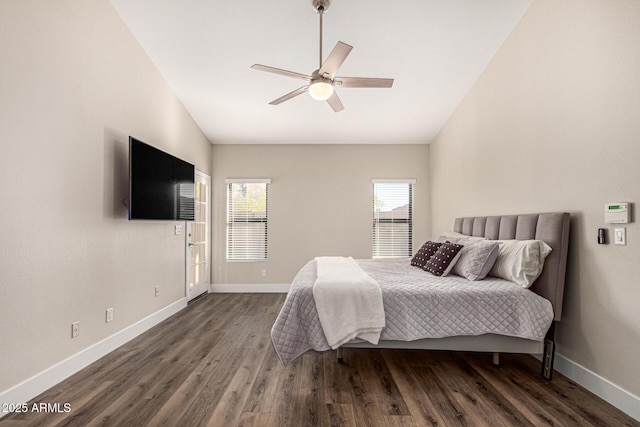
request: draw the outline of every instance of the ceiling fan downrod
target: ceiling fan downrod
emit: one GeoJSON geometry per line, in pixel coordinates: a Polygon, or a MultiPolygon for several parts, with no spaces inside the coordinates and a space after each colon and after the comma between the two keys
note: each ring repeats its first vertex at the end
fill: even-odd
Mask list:
{"type": "Polygon", "coordinates": [[[319,24],[320,22],[319,29],[320,29],[319,34],[319,70],[322,66],[323,60],[322,46],[323,48],[323,15],[328,9],[330,5],[330,0],[312,0],[313,7],[319,15],[319,24]]]}

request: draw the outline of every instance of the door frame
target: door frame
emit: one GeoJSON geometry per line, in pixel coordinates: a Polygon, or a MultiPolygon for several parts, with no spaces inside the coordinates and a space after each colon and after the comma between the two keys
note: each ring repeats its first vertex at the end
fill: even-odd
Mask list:
{"type": "MultiPolygon", "coordinates": [[[[207,244],[205,250],[205,274],[206,278],[205,283],[206,290],[199,291],[197,296],[210,292],[211,272],[211,224],[212,202],[211,197],[212,193],[211,184],[211,176],[196,169],[195,174],[196,180],[200,179],[206,181],[206,198],[207,202],[206,213],[207,217],[206,220],[205,233],[207,240],[207,244]]],[[[189,287],[190,283],[190,265],[191,261],[190,250],[190,234],[192,230],[193,222],[186,221],[185,230],[185,296],[188,302],[190,299],[190,291],[189,287]]]]}

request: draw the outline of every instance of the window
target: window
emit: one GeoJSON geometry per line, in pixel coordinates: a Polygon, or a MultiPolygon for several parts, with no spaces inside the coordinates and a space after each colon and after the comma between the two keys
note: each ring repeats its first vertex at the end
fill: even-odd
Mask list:
{"type": "Polygon", "coordinates": [[[373,232],[372,257],[407,257],[412,255],[412,220],[413,186],[416,180],[373,180],[373,232]]]}
{"type": "Polygon", "coordinates": [[[227,261],[264,261],[267,257],[267,191],[270,180],[266,179],[250,179],[234,180],[226,180],[227,188],[227,261]]]}

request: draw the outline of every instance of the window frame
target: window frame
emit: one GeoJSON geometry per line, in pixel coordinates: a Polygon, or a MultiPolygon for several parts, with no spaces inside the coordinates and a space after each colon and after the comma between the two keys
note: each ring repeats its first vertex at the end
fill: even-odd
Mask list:
{"type": "MultiPolygon", "coordinates": [[[[372,259],[385,258],[394,258],[409,257],[413,255],[413,219],[414,193],[414,187],[416,183],[416,179],[373,179],[371,187],[372,195],[372,259]],[[376,210],[376,184],[407,184],[409,187],[408,214],[408,218],[379,218],[376,214],[380,212],[376,210]],[[376,224],[408,224],[406,247],[407,252],[399,255],[389,254],[381,254],[379,240],[381,239],[377,235],[376,224]],[[378,243],[376,246],[376,240],[378,243]]],[[[393,248],[390,249],[393,253],[393,248]]]]}
{"type": "Polygon", "coordinates": [[[265,262],[268,258],[268,201],[269,185],[272,179],[253,179],[225,179],[225,184],[227,193],[226,210],[226,237],[225,241],[226,257],[226,262],[265,262]],[[264,217],[246,218],[242,221],[232,220],[232,200],[233,186],[239,184],[265,184],[265,204],[264,217]],[[241,224],[264,223],[264,252],[263,250],[264,257],[250,257],[248,251],[241,257],[234,256],[234,251],[231,251],[232,231],[232,224],[241,224]]]}

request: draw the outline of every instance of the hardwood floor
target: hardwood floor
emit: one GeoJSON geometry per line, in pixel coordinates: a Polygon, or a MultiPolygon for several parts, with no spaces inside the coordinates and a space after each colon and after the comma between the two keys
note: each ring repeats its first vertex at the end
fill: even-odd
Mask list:
{"type": "Polygon", "coordinates": [[[1,426],[146,426],[430,426],[583,426],[640,426],[639,423],[556,372],[550,383],[539,376],[540,361],[525,355],[501,355],[501,367],[492,367],[490,354],[426,351],[344,349],[345,365],[336,364],[335,352],[308,352],[286,369],[281,365],[270,343],[270,328],[284,300],[284,294],[211,294],[29,402],[70,404],[70,412],[13,414],[0,420],[1,426]]]}

